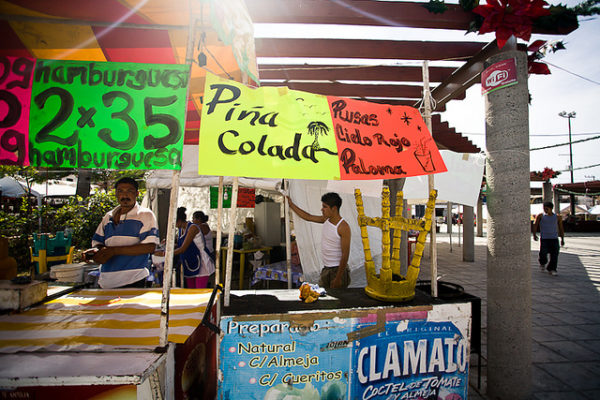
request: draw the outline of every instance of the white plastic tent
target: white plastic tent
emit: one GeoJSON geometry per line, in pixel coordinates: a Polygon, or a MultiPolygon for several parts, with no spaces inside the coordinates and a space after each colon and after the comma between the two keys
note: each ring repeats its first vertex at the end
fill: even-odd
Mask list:
{"type": "MultiPolygon", "coordinates": [[[[218,186],[219,182],[219,177],[198,175],[198,145],[183,145],[182,167],[179,182],[181,187],[195,187],[218,186]]],[[[152,170],[147,173],[146,186],[149,189],[166,189],[171,188],[172,172],[168,170],[152,170]]],[[[281,179],[255,178],[249,178],[239,177],[239,185],[244,187],[265,189],[266,190],[276,190],[281,183],[281,179]]],[[[224,177],[224,185],[231,185],[233,177],[224,177]]]]}
{"type": "MultiPolygon", "coordinates": [[[[351,287],[366,287],[366,277],[364,271],[364,255],[354,198],[354,188],[359,187],[363,195],[365,214],[374,217],[381,216],[381,195],[382,181],[330,181],[290,180],[290,196],[298,206],[313,214],[318,214],[321,207],[320,199],[323,194],[330,191],[338,192],[342,198],[341,216],[349,223],[352,235],[350,253],[348,264],[351,274],[351,287]]],[[[444,150],[440,152],[449,171],[435,175],[435,186],[438,191],[438,202],[450,202],[476,207],[483,175],[484,156],[477,154],[462,154],[444,150]]],[[[313,283],[318,282],[321,265],[320,252],[321,226],[294,217],[294,227],[305,279],[313,283]]],[[[403,188],[404,198],[411,203],[425,203],[427,196],[427,176],[407,177],[403,188]]],[[[372,254],[376,265],[381,267],[381,230],[369,227],[369,238],[372,254]]]]}
{"type": "MultiPolygon", "coordinates": [[[[353,287],[365,286],[364,259],[354,200],[354,187],[360,187],[365,203],[366,215],[381,216],[381,194],[382,180],[368,181],[326,181],[290,180],[290,196],[297,205],[311,213],[318,214],[321,207],[320,199],[323,194],[330,191],[339,192],[343,200],[341,213],[351,226],[352,234],[351,252],[349,262],[353,287]]],[[[445,150],[441,152],[448,169],[446,173],[436,174],[436,185],[439,201],[476,206],[483,174],[484,156],[476,154],[461,154],[445,150]]],[[[294,216],[294,232],[298,243],[305,279],[311,282],[317,282],[321,266],[320,249],[321,225],[310,223],[294,216]]],[[[180,186],[188,187],[218,186],[219,177],[197,175],[198,159],[197,146],[185,145],[183,155],[183,164],[180,176],[180,186]]],[[[407,178],[403,192],[406,199],[413,203],[417,203],[426,198],[427,188],[426,176],[407,178]]],[[[146,183],[149,189],[170,188],[172,175],[171,171],[150,171],[146,183]]],[[[276,190],[282,182],[277,179],[239,178],[239,186],[271,190],[276,190]]],[[[376,264],[380,266],[381,250],[381,231],[369,227],[369,237],[373,254],[376,264]]],[[[225,184],[231,184],[232,177],[224,177],[225,184]]]]}

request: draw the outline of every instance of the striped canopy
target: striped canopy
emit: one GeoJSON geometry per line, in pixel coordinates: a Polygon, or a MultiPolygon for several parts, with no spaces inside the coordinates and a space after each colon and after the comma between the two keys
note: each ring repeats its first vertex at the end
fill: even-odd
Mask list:
{"type": "MultiPolygon", "coordinates": [[[[161,303],[162,293],[161,289],[140,290],[136,289],[114,289],[110,290],[81,290],[61,297],[19,314],[0,316],[0,353],[10,353],[36,351],[105,351],[129,349],[136,350],[152,349],[159,345],[161,303]]],[[[170,295],[168,341],[174,343],[184,343],[200,323],[213,289],[172,289],[170,295]]]]}
{"type": "Polygon", "coordinates": [[[206,70],[227,78],[242,81],[242,76],[245,72],[250,80],[258,82],[252,23],[243,0],[65,0],[56,1],[38,0],[0,0],[0,55],[11,56],[27,56],[43,59],[179,64],[186,64],[186,50],[189,38],[189,25],[193,24],[193,51],[188,57],[188,62],[192,62],[189,99],[185,136],[185,144],[197,144],[201,104],[206,70]]]}

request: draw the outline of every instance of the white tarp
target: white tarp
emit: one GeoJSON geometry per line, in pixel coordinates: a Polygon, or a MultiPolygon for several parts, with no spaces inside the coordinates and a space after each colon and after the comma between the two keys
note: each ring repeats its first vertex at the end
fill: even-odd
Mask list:
{"type": "MultiPolygon", "coordinates": [[[[365,191],[363,198],[365,215],[372,217],[381,217],[381,192],[382,180],[377,181],[337,181],[334,186],[342,199],[341,215],[347,222],[351,229],[351,243],[348,264],[351,274],[351,287],[366,287],[366,278],[364,270],[364,255],[359,225],[357,221],[357,213],[354,195],[354,188],[358,187],[365,191]],[[374,193],[375,197],[366,197],[366,193],[374,193]]],[[[318,283],[322,267],[321,254],[321,238],[322,224],[304,221],[292,212],[293,223],[305,281],[312,283],[318,283]]],[[[326,193],[332,191],[332,187],[328,185],[328,181],[308,180],[290,180],[290,196],[296,205],[313,215],[321,215],[321,196],[326,193]]],[[[372,255],[376,265],[381,265],[381,230],[369,226],[368,231],[372,255]]]]}
{"type": "Polygon", "coordinates": [[[363,196],[380,198],[381,196],[382,186],[383,180],[347,180],[345,181],[327,181],[327,192],[335,192],[339,194],[344,193],[352,195],[353,200],[354,198],[354,188],[360,188],[363,196]]]}
{"type": "MultiPolygon", "coordinates": [[[[364,271],[364,253],[357,218],[357,211],[353,193],[356,186],[362,190],[366,216],[381,217],[381,193],[382,181],[314,181],[290,180],[290,195],[295,204],[312,214],[321,215],[321,196],[325,193],[331,191],[339,193],[343,202],[340,213],[350,226],[352,235],[350,255],[348,263],[351,273],[351,287],[366,287],[366,277],[364,271]]],[[[483,176],[484,156],[476,154],[462,154],[444,150],[440,152],[449,171],[435,175],[435,187],[438,191],[438,203],[449,201],[458,204],[476,206],[483,176]]],[[[321,254],[321,224],[307,222],[292,213],[297,241],[305,280],[312,283],[318,283],[320,271],[322,267],[321,254]]],[[[428,176],[407,178],[403,190],[405,199],[413,203],[425,203],[428,196],[428,176]]],[[[381,265],[381,229],[368,227],[371,252],[376,265],[381,265]]]]}
{"type": "MultiPolygon", "coordinates": [[[[586,206],[582,204],[576,204],[575,207],[575,211],[576,215],[584,214],[589,214],[589,212],[586,206]]],[[[562,215],[567,215],[571,213],[571,207],[569,202],[567,205],[563,206],[561,204],[560,213],[562,215]]]]}
{"type": "MultiPolygon", "coordinates": [[[[483,174],[484,156],[477,154],[465,154],[442,150],[441,153],[449,172],[435,174],[435,187],[438,191],[437,203],[449,201],[458,204],[476,206],[483,174]]],[[[198,176],[198,145],[184,145],[182,168],[180,175],[180,187],[194,187],[217,186],[219,177],[213,176],[198,176]]],[[[425,203],[428,197],[428,176],[406,178],[404,189],[404,198],[412,203],[425,203]]],[[[354,182],[360,182],[364,195],[373,196],[381,196],[381,180],[374,181],[327,181],[327,190],[340,193],[347,189],[349,194],[353,194],[354,182]]],[[[148,173],[146,183],[147,188],[169,189],[171,185],[173,171],[167,170],[153,170],[148,173]]],[[[279,179],[239,177],[239,186],[269,190],[276,190],[281,183],[279,179]]],[[[232,185],[232,177],[224,177],[224,185],[232,185]]]]}
{"type": "Polygon", "coordinates": [[[44,196],[75,196],[76,192],[76,183],[66,183],[56,180],[52,181],[47,181],[44,183],[33,183],[30,187],[44,196]]]}
{"type": "MultiPolygon", "coordinates": [[[[183,145],[182,168],[180,174],[180,187],[195,187],[218,186],[219,182],[219,177],[213,176],[202,176],[198,175],[198,145],[183,145]]],[[[152,170],[147,173],[146,184],[147,188],[167,189],[171,187],[173,172],[170,170],[152,170]]],[[[255,178],[251,178],[239,177],[239,186],[243,187],[256,188],[268,190],[276,190],[277,185],[281,183],[281,179],[255,178]]],[[[231,185],[233,177],[224,177],[224,185],[231,185]]]]}
{"type": "MultiPolygon", "coordinates": [[[[457,153],[447,150],[441,150],[440,152],[448,170],[447,172],[434,174],[434,187],[439,192],[435,203],[443,203],[450,202],[469,206],[476,207],[482,180],[485,161],[485,157],[480,154],[457,153]]],[[[403,188],[404,198],[412,204],[426,203],[428,196],[428,176],[408,177],[403,188]]]]}
{"type": "MultiPolygon", "coordinates": [[[[381,196],[382,180],[362,181],[290,180],[290,196],[297,205],[312,214],[321,215],[321,196],[328,192],[338,192],[342,198],[343,203],[340,213],[350,226],[352,235],[349,262],[351,277],[351,287],[366,287],[366,277],[364,271],[364,255],[354,196],[354,187],[360,187],[363,195],[366,216],[381,217],[381,196]]],[[[440,152],[449,171],[435,175],[435,187],[438,191],[438,203],[449,201],[458,204],[476,206],[483,176],[484,156],[476,154],[464,154],[444,150],[440,152]]],[[[321,224],[306,222],[293,213],[294,231],[298,244],[305,281],[317,284],[322,266],[321,255],[321,224]]],[[[198,149],[196,145],[185,145],[183,149],[183,164],[180,176],[181,191],[186,187],[218,186],[218,177],[198,175],[198,149]]],[[[403,197],[411,203],[425,203],[428,196],[428,176],[406,178],[403,197]]],[[[146,183],[148,188],[170,188],[172,179],[172,171],[166,170],[149,171],[146,183]]],[[[278,179],[241,178],[239,180],[239,186],[270,190],[276,190],[282,182],[278,179]]],[[[368,227],[372,255],[376,265],[381,265],[381,229],[368,227]]],[[[200,205],[195,205],[188,208],[190,212],[199,209],[200,205]]],[[[231,184],[231,177],[225,177],[225,184],[231,184]]],[[[217,221],[212,221],[216,226],[217,221]]]]}
{"type": "Polygon", "coordinates": [[[600,215],[600,205],[596,205],[594,206],[588,210],[589,214],[594,215],[600,215]]]}

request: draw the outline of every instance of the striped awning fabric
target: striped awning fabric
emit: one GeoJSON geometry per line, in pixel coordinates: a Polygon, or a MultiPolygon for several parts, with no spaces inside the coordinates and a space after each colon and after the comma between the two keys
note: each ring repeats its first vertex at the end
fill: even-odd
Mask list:
{"type": "MultiPolygon", "coordinates": [[[[161,289],[113,289],[111,290],[82,290],[61,297],[22,313],[0,316],[0,353],[7,353],[41,351],[131,351],[151,349],[159,345],[160,327],[161,289]]],[[[170,296],[169,309],[169,342],[184,343],[200,323],[211,295],[212,289],[173,289],[170,296]]]]}

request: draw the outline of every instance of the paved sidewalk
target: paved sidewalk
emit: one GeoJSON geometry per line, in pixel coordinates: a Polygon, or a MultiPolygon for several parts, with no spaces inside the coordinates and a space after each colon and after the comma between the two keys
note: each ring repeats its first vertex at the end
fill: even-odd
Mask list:
{"type": "MultiPolygon", "coordinates": [[[[559,258],[558,277],[540,272],[537,257],[540,242],[531,242],[532,301],[533,399],[540,400],[600,399],[600,234],[567,234],[559,258]]],[[[462,262],[462,246],[458,247],[458,237],[455,231],[452,238],[452,252],[450,252],[450,241],[447,233],[438,233],[438,270],[441,280],[459,284],[464,287],[465,291],[482,299],[482,369],[481,389],[477,389],[477,355],[471,355],[470,384],[469,399],[485,399],[486,388],[487,344],[487,299],[486,276],[487,238],[475,238],[475,263],[462,262]]],[[[428,248],[426,248],[419,279],[429,279],[429,269],[428,248]]]]}

